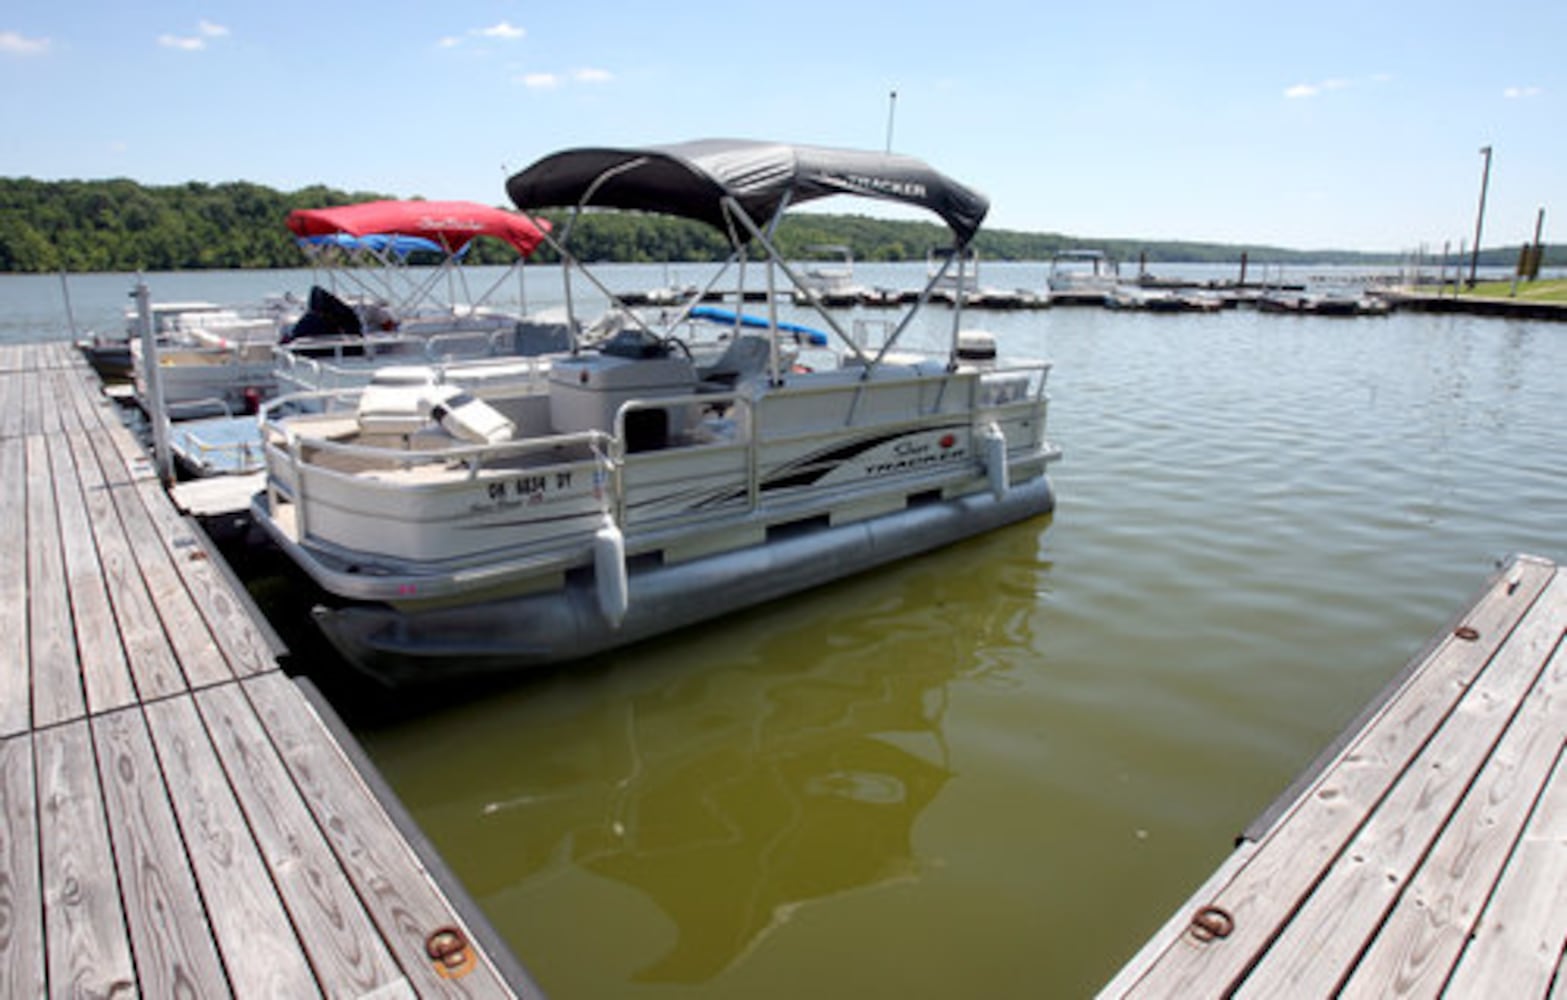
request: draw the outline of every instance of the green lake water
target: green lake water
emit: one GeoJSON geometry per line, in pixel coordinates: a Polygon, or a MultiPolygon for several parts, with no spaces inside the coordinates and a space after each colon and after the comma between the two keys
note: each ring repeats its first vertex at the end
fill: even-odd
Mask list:
{"type": "Polygon", "coordinates": [[[1338,322],[1233,312],[1197,318],[1063,310],[983,319],[1011,344],[1053,357],[1051,434],[1067,451],[1055,472],[1057,514],[742,616],[549,675],[363,738],[401,796],[547,992],[560,997],[1031,997],[1090,995],[1214,868],[1239,833],[1484,582],[1498,560],[1516,551],[1567,558],[1567,328],[1415,315],[1338,322]]]}
{"type": "Polygon", "coordinates": [[[625,651],[426,707],[394,722],[356,721],[360,738],[399,796],[539,984],[554,998],[1078,997],[1096,991],[1230,851],[1234,839],[1515,551],[1567,561],[1567,326],[1416,314],[1345,320],[1228,312],[1171,316],[1060,308],[1043,312],[970,316],[1013,352],[1052,358],[1050,434],[1067,452],[1054,471],[1056,514],[625,651]]]}

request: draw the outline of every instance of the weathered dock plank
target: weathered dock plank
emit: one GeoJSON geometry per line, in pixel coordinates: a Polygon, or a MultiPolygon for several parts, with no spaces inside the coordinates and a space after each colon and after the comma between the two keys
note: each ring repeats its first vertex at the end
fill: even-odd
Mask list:
{"type": "Polygon", "coordinates": [[[128,657],[128,664],[140,699],[151,698],[181,690],[184,684],[178,662],[128,540],[112,496],[99,471],[92,441],[85,435],[71,435],[70,443],[77,465],[105,579],[111,596],[116,626],[128,657]]]}
{"type": "Polygon", "coordinates": [[[30,558],[27,542],[27,497],[25,440],[19,437],[0,438],[0,513],[0,566],[0,738],[23,732],[29,728],[31,716],[31,685],[29,639],[29,604],[26,598],[30,558]]]}
{"type": "MultiPolygon", "coordinates": [[[[1101,996],[1435,996],[1442,992],[1455,968],[1479,964],[1477,945],[1488,928],[1511,948],[1541,925],[1532,911],[1524,927],[1495,917],[1500,885],[1519,884],[1509,875],[1543,810],[1567,731],[1567,576],[1549,562],[1521,556],[1496,578],[1453,627],[1416,660],[1279,810],[1106,987],[1101,996]]],[[[1550,920],[1539,945],[1554,973],[1566,934],[1550,920]]],[[[1514,891],[1556,898],[1564,884],[1532,879],[1514,891]]],[[[1562,864],[1567,844],[1559,835],[1551,848],[1537,851],[1534,864],[1562,864]]],[[[1475,973],[1484,988],[1456,995],[1515,995],[1475,973]]],[[[1514,906],[1539,906],[1533,897],[1514,906]]]]}
{"type": "Polygon", "coordinates": [[[150,997],[164,996],[223,997],[231,994],[174,814],[170,790],[165,784],[143,715],[137,708],[98,716],[92,722],[100,778],[104,792],[111,836],[142,995],[150,997]]]}
{"type": "MultiPolygon", "coordinates": [[[[334,851],[380,930],[399,956],[420,955],[429,934],[444,926],[462,927],[430,877],[371,792],[344,758],[336,743],[322,738],[323,723],[296,688],[275,672],[248,679],[242,684],[281,754],[319,826],[326,832],[334,851]]],[[[462,978],[448,978],[432,962],[403,962],[403,970],[418,996],[506,996],[512,993],[486,955],[478,953],[462,978]]]]}
{"type": "Polygon", "coordinates": [[[118,515],[124,537],[177,660],[177,669],[167,670],[163,660],[156,661],[160,669],[141,682],[143,699],[184,689],[188,686],[216,683],[234,676],[196,603],[196,596],[187,588],[143,496],[134,483],[108,484],[108,470],[115,460],[109,443],[95,438],[94,443],[112,503],[118,515]]]}
{"type": "Polygon", "coordinates": [[[1560,997],[1567,983],[1562,977],[1563,950],[1567,937],[1567,763],[1558,755],[1550,779],[1485,912],[1448,985],[1448,995],[1456,997],[1487,995],[1501,997],[1544,996],[1549,988],[1553,999],[1560,997]]]}
{"type": "Polygon", "coordinates": [[[400,830],[342,742],[353,738],[328,723],[278,665],[276,642],[192,522],[180,516],[149,470],[150,464],[69,344],[0,347],[0,512],[0,625],[0,996],[337,996],[388,1000],[426,996],[515,996],[535,989],[494,938],[476,912],[470,918],[431,871],[444,868],[400,830]],[[443,928],[456,928],[466,942],[454,965],[431,959],[426,939],[443,928]]]}
{"type": "Polygon", "coordinates": [[[64,571],[64,561],[46,440],[35,434],[25,439],[26,460],[29,641],[34,726],[42,727],[81,717],[85,708],[64,571]]]}
{"type": "Polygon", "coordinates": [[[97,784],[88,722],[78,720],[36,733],[33,737],[36,756],[49,992],[57,996],[128,996],[134,991],[136,980],[101,795],[97,784]]]}
{"type": "MultiPolygon", "coordinates": [[[[1567,621],[1567,600],[1560,600],[1561,615],[1548,613],[1529,618],[1496,654],[1485,671],[1468,686],[1453,711],[1346,844],[1270,948],[1267,959],[1246,981],[1238,996],[1270,997],[1292,991],[1326,994],[1336,989],[1358,958],[1367,941],[1375,937],[1390,908],[1402,898],[1409,882],[1422,867],[1437,836],[1451,823],[1453,808],[1466,797],[1497,743],[1509,729],[1517,705],[1525,698],[1567,621]]],[[[1558,584],[1544,593],[1567,599],[1567,584],[1558,584]]]]}
{"type": "MultiPolygon", "coordinates": [[[[1537,797],[1557,763],[1567,725],[1567,657],[1557,644],[1567,621],[1567,575],[1559,575],[1543,599],[1548,602],[1542,614],[1528,622],[1507,648],[1512,657],[1531,657],[1524,662],[1498,663],[1487,676],[1499,671],[1535,679],[1513,718],[1430,849],[1388,920],[1378,930],[1346,985],[1345,996],[1375,997],[1436,994],[1470,938],[1537,803],[1537,797]],[[1535,674],[1546,643],[1557,651],[1535,674]]],[[[1479,731],[1473,719],[1454,719],[1468,729],[1479,731]]],[[[1461,747],[1455,746],[1443,766],[1452,766],[1461,747]]],[[[1465,700],[1487,696],[1477,686],[1465,700]]],[[[1567,935],[1556,935],[1554,949],[1559,950],[1567,935]]],[[[1501,989],[1497,995],[1524,995],[1501,989]]]]}
{"type": "Polygon", "coordinates": [[[43,904],[39,865],[38,817],[32,736],[26,733],[0,741],[0,996],[11,998],[42,998],[45,993],[45,966],[43,904]]]}
{"type": "Polygon", "coordinates": [[[148,704],[145,710],[155,749],[170,785],[180,791],[171,797],[203,897],[208,901],[213,929],[237,996],[306,997],[321,995],[308,961],[265,866],[251,844],[248,825],[190,697],[183,695],[148,704]]]}
{"type": "Polygon", "coordinates": [[[0,439],[19,436],[21,432],[21,413],[24,402],[24,388],[22,375],[0,371],[0,439]]]}
{"type": "Polygon", "coordinates": [[[407,982],[362,909],[358,899],[244,695],[235,684],[200,691],[196,696],[197,706],[211,734],[283,900],[327,995],[358,996],[407,982]]]}
{"type": "Polygon", "coordinates": [[[61,584],[68,590],[87,708],[91,712],[101,712],[131,704],[137,699],[108,594],[70,442],[63,431],[47,438],[63,549],[65,577],[61,584]]]}
{"type": "Polygon", "coordinates": [[[191,524],[178,514],[165,494],[154,483],[142,481],[135,488],[175,570],[223,654],[220,662],[227,664],[226,671],[229,676],[249,676],[275,668],[275,651],[237,596],[236,588],[216,566],[191,524]]]}

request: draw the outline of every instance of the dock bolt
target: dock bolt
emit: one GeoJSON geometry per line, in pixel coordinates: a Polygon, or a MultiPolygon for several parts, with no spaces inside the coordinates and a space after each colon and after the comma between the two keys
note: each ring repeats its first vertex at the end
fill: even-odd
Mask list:
{"type": "Polygon", "coordinates": [[[1192,918],[1190,928],[1192,934],[1198,941],[1206,943],[1218,939],[1226,938],[1233,932],[1235,924],[1234,919],[1226,910],[1214,905],[1208,905],[1199,910],[1192,918]]]}
{"type": "Polygon", "coordinates": [[[425,950],[440,975],[446,978],[459,978],[471,971],[475,962],[474,952],[460,929],[448,925],[433,932],[426,939],[425,950]]]}

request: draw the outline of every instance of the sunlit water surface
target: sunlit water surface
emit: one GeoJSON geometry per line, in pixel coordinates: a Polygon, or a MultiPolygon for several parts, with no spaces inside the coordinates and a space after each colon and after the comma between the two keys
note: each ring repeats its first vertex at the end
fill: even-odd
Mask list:
{"type": "MultiPolygon", "coordinates": [[[[737,616],[359,733],[397,793],[544,989],[554,997],[1031,997],[1086,995],[1101,985],[1228,852],[1237,835],[1514,551],[1567,560],[1566,328],[1549,324],[1407,314],[1354,320],[1268,316],[1241,309],[1200,318],[1061,308],[1045,312],[969,315],[1014,353],[1053,358],[1050,434],[1067,452],[1054,472],[1060,507],[1047,517],[737,616]]],[[[235,298],[290,287],[287,276],[174,276],[164,297],[235,298]]],[[[9,332],[59,324],[58,286],[7,282],[9,332]]],[[[99,313],[113,317],[128,281],[104,275],[99,313]]],[[[1002,285],[1040,283],[1039,267],[999,269],[1002,285]]],[[[661,283],[659,269],[623,269],[625,288],[661,283]]],[[[895,284],[912,285],[919,270],[889,271],[895,284]]]]}

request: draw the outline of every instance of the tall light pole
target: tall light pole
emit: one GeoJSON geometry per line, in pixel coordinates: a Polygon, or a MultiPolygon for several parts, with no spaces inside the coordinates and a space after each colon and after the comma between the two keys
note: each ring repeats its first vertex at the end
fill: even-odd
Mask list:
{"type": "Polygon", "coordinates": [[[891,150],[893,134],[894,119],[897,96],[897,92],[894,88],[889,95],[889,109],[886,135],[885,152],[890,154],[891,150]]]}
{"type": "Polygon", "coordinates": [[[1484,165],[1478,205],[1474,242],[1471,263],[1471,272],[1469,278],[1469,287],[1473,288],[1476,283],[1476,278],[1487,189],[1492,156],[1492,147],[1488,145],[1478,150],[1484,157],[1484,165]]]}

